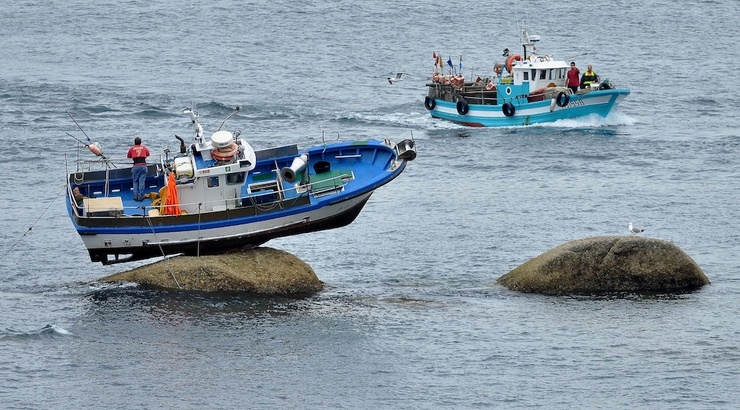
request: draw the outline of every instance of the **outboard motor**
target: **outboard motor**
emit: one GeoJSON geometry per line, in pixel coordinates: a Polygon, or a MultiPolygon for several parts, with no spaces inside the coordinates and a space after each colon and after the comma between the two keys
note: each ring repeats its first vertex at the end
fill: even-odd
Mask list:
{"type": "Polygon", "coordinates": [[[288,182],[291,183],[295,182],[297,178],[297,174],[304,171],[308,161],[308,157],[307,154],[303,154],[298,157],[294,158],[292,163],[290,167],[284,167],[280,170],[280,174],[283,179],[288,182]]]}

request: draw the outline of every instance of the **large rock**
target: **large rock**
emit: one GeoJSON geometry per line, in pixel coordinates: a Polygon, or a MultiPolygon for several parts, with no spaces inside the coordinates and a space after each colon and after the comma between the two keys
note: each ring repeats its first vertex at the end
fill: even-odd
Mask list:
{"type": "Polygon", "coordinates": [[[300,294],[311,294],[321,290],[323,286],[310,266],[290,253],[266,247],[261,247],[246,251],[197,257],[185,256],[174,257],[102,278],[102,282],[134,282],[154,287],[211,292],[240,292],[275,295],[300,294]]]}
{"type": "Polygon", "coordinates": [[[553,295],[643,291],[684,291],[696,289],[710,282],[696,262],[674,244],[662,240],[631,236],[609,236],[582,239],[569,242],[552,249],[526,262],[498,279],[498,283],[512,290],[553,295]]]}

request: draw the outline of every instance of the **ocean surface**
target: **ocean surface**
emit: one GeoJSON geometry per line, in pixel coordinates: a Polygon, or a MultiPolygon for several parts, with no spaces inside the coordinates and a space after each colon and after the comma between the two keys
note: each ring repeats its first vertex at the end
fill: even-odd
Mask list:
{"type": "Polygon", "coordinates": [[[587,408],[718,409],[740,407],[740,100],[735,60],[740,53],[740,6],[736,0],[677,2],[659,0],[565,1],[492,2],[272,1],[18,1],[0,7],[0,127],[3,131],[0,258],[0,409],[134,409],[335,408],[356,409],[587,408]],[[92,264],[63,207],[62,188],[78,148],[73,137],[86,138],[70,117],[112,158],[122,158],[137,134],[155,152],[178,146],[174,135],[192,135],[185,108],[197,108],[206,131],[214,131],[237,104],[243,110],[226,124],[259,148],[291,143],[306,147],[325,139],[415,138],[419,156],[400,177],[377,191],[354,223],[340,229],[271,241],[266,245],[287,251],[311,264],[326,289],[309,298],[273,298],[145,290],[133,285],[103,285],[97,279],[147,262],[110,266],[92,264]],[[585,118],[541,126],[475,130],[431,118],[422,105],[436,52],[463,64],[465,74],[488,74],[504,48],[517,50],[520,21],[542,38],[538,50],[594,71],[633,92],[609,118],[585,118]],[[511,292],[495,281],[523,262],[564,242],[591,236],[626,235],[629,220],[645,229],[645,236],[673,241],[699,264],[712,283],[693,293],[554,297],[511,292]],[[405,81],[390,85],[385,78],[405,71],[405,81]]]}

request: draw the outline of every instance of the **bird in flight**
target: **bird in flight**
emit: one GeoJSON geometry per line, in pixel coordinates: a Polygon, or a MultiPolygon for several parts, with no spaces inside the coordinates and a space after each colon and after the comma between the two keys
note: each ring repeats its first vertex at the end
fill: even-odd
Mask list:
{"type": "Polygon", "coordinates": [[[391,84],[392,84],[395,82],[402,81],[403,79],[403,75],[407,73],[399,72],[397,72],[395,77],[387,77],[388,82],[391,84]]]}

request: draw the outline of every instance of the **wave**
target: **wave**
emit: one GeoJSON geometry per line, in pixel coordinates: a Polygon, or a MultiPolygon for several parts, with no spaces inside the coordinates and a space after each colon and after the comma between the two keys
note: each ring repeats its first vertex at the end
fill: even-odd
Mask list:
{"type": "Polygon", "coordinates": [[[72,335],[72,333],[62,327],[52,324],[48,324],[39,329],[27,331],[21,331],[10,328],[5,329],[4,331],[0,332],[0,340],[39,340],[72,335]]]}

